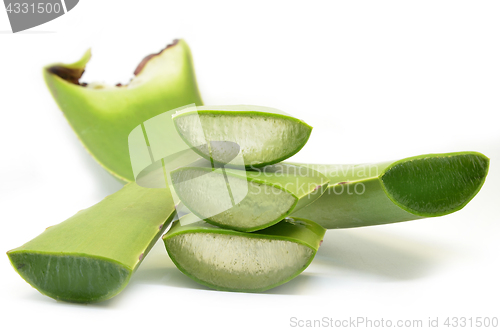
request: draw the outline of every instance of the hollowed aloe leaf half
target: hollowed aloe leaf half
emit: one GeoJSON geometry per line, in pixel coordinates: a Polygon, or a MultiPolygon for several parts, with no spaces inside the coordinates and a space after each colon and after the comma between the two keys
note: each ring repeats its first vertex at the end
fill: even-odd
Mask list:
{"type": "Polygon", "coordinates": [[[55,64],[45,67],[43,71],[47,86],[75,132],[85,147],[101,165],[118,178],[127,181],[134,181],[129,155],[128,142],[129,133],[136,127],[148,119],[169,110],[189,104],[201,105],[202,101],[198,90],[189,47],[183,40],[177,40],[158,53],[146,56],[134,72],[135,76],[128,84],[112,86],[95,83],[86,84],[79,81],[90,58],[90,51],[86,52],[80,60],[71,64],[55,64]]]}
{"type": "Polygon", "coordinates": [[[318,249],[325,232],[324,228],[308,220],[296,218],[287,218],[271,227],[252,233],[248,233],[219,228],[202,221],[181,225],[185,222],[190,223],[192,218],[198,219],[193,214],[189,214],[174,223],[168,232],[163,238],[168,254],[177,267],[185,274],[199,283],[218,290],[252,292],[261,292],[285,283],[300,274],[312,261],[318,249]]]}
{"type": "Polygon", "coordinates": [[[16,271],[31,285],[43,294],[58,300],[73,302],[94,302],[108,299],[119,293],[127,284],[131,276],[172,219],[175,211],[170,192],[166,189],[153,189],[143,188],[130,182],[119,191],[107,197],[96,205],[81,211],[62,223],[48,228],[40,235],[22,246],[6,253],[16,271]]]}
{"type": "Polygon", "coordinates": [[[259,230],[275,224],[293,212],[306,206],[320,197],[328,185],[328,179],[318,171],[305,167],[285,164],[281,163],[264,167],[254,171],[248,171],[226,167],[212,168],[207,160],[201,160],[206,166],[181,167],[171,173],[172,183],[179,198],[195,215],[217,226],[247,232],[259,230]]]}
{"type": "Polygon", "coordinates": [[[225,144],[218,144],[213,142],[221,142],[230,141],[239,145],[243,154],[244,162],[247,167],[261,167],[281,161],[297,153],[306,143],[310,135],[312,128],[304,122],[274,108],[246,105],[237,105],[233,106],[202,106],[195,109],[188,109],[180,111],[173,116],[174,123],[180,135],[189,146],[202,156],[217,163],[227,163],[231,158],[225,155],[232,152],[225,149],[225,144]]]}
{"type": "Polygon", "coordinates": [[[292,215],[294,216],[308,218],[329,229],[354,227],[392,223],[450,214],[461,209],[478,193],[484,182],[488,171],[489,159],[481,153],[473,152],[458,152],[454,153],[419,155],[393,162],[357,165],[307,165],[326,175],[331,180],[328,189],[316,202],[292,215]]]}

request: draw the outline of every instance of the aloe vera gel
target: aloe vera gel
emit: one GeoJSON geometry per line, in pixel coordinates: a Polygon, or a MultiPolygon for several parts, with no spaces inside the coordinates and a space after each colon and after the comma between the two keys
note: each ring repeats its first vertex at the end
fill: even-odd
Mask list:
{"type": "Polygon", "coordinates": [[[252,171],[227,168],[214,168],[207,166],[195,166],[181,167],[171,173],[173,185],[177,194],[186,207],[199,217],[212,224],[240,231],[254,231],[265,228],[277,223],[293,212],[301,209],[317,200],[323,193],[328,183],[328,179],[318,171],[305,167],[279,163],[252,171]]]}
{"type": "Polygon", "coordinates": [[[268,228],[251,233],[247,233],[226,229],[219,228],[202,221],[196,221],[196,216],[189,214],[174,223],[169,231],[163,238],[168,253],[172,260],[183,273],[198,282],[211,288],[230,291],[261,292],[277,286],[291,280],[303,271],[312,261],[324,236],[325,229],[311,221],[297,218],[286,218],[282,221],[268,228]],[[182,225],[183,221],[191,224],[182,225]]]}
{"type": "Polygon", "coordinates": [[[260,167],[281,161],[297,153],[306,143],[313,129],[304,122],[274,108],[249,105],[236,105],[234,106],[203,106],[178,112],[173,118],[174,122],[179,134],[186,142],[190,146],[202,156],[215,162],[228,163],[223,146],[218,150],[216,144],[212,144],[205,149],[198,146],[206,146],[204,142],[222,142],[227,141],[236,143],[240,146],[246,167],[260,167]]]}

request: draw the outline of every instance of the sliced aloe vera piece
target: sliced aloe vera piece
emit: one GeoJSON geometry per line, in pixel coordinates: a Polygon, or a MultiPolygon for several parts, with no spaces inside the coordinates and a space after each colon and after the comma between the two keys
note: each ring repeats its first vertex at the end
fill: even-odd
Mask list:
{"type": "Polygon", "coordinates": [[[312,128],[304,122],[274,108],[246,105],[236,105],[234,106],[200,106],[196,110],[190,109],[180,111],[173,116],[174,123],[180,135],[191,148],[205,158],[220,163],[226,163],[232,158],[225,154],[232,154],[232,151],[228,151],[225,144],[220,144],[216,142],[233,142],[239,145],[243,154],[245,165],[249,167],[262,167],[266,165],[277,163],[297,153],[306,143],[310,135],[312,128]]]}
{"type": "Polygon", "coordinates": [[[392,162],[358,165],[307,165],[326,175],[331,180],[328,189],[316,202],[292,215],[310,219],[328,229],[357,227],[392,223],[450,214],[461,209],[478,193],[484,182],[488,171],[489,159],[481,153],[473,152],[459,152],[453,153],[420,155],[392,162]]]}
{"type": "Polygon", "coordinates": [[[324,228],[308,220],[296,218],[288,218],[266,229],[251,233],[247,233],[220,228],[199,220],[195,215],[189,214],[174,222],[171,228],[163,238],[168,253],[172,260],[182,272],[196,281],[211,288],[230,291],[261,292],[285,283],[300,274],[312,261],[318,249],[325,232],[324,228]]]}
{"type": "Polygon", "coordinates": [[[142,124],[145,120],[169,110],[189,104],[201,105],[202,101],[198,90],[189,47],[183,40],[177,40],[159,53],[146,56],[134,72],[135,76],[127,85],[111,86],[94,83],[86,84],[79,81],[91,56],[90,51],[86,52],[80,60],[72,64],[55,64],[45,67],[43,71],[47,86],[75,132],[86,148],[101,165],[114,175],[125,181],[133,181],[134,179],[129,157],[128,140],[129,133],[137,126],[142,124]]]}
{"type": "Polygon", "coordinates": [[[9,258],[16,271],[31,285],[43,294],[58,300],[74,302],[92,302],[106,300],[118,294],[127,284],[131,276],[172,219],[175,210],[170,193],[167,189],[153,189],[143,188],[130,182],[119,191],[107,197],[96,205],[81,211],[64,222],[46,229],[42,234],[20,247],[7,252],[9,258]]]}
{"type": "Polygon", "coordinates": [[[225,228],[248,232],[262,229],[275,224],[293,212],[306,206],[320,197],[328,185],[328,179],[319,172],[306,167],[284,164],[279,164],[267,166],[256,171],[249,171],[227,168],[229,167],[212,168],[208,161],[203,160],[204,166],[181,167],[171,173],[173,185],[178,196],[185,206],[197,216],[212,224],[225,228]]]}

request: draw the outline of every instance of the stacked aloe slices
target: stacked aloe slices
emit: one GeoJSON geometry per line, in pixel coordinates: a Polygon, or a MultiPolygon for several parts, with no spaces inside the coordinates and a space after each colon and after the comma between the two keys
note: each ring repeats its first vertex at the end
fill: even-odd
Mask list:
{"type": "MultiPolygon", "coordinates": [[[[216,289],[251,292],[264,291],[284,283],[299,275],[313,261],[326,229],[357,227],[390,223],[449,214],[463,208],[479,191],[487,175],[489,160],[484,155],[474,152],[422,155],[394,162],[358,165],[316,165],[281,163],[305,146],[311,132],[311,126],[271,107],[241,106],[206,106],[186,109],[167,119],[164,149],[174,148],[181,140],[198,156],[194,163],[192,157],[169,174],[172,183],[162,188],[146,188],[132,182],[97,204],[54,226],[23,246],[7,252],[12,265],[25,280],[42,293],[58,300],[77,302],[94,302],[111,298],[123,289],[150,249],[175,217],[176,207],[181,200],[190,213],[177,220],[163,238],[168,254],[179,269],[197,282],[216,289]],[[243,163],[235,161],[235,153],[242,157],[243,163]]],[[[127,141],[129,133],[138,126],[145,132],[144,121],[177,107],[189,104],[201,105],[201,99],[197,88],[189,48],[181,39],[159,53],[146,57],[135,71],[136,76],[128,85],[108,86],[81,83],[80,78],[90,57],[90,52],[73,65],[56,64],[43,69],[47,85],[67,119],[86,148],[110,173],[125,181],[132,181],[136,176],[129,160],[127,141]]],[[[146,138],[144,155],[155,163],[154,148],[146,138]]]]}
{"type": "Polygon", "coordinates": [[[328,178],[316,170],[304,166],[278,163],[283,159],[296,153],[307,141],[312,128],[303,122],[275,109],[255,106],[206,106],[183,110],[172,117],[179,136],[203,159],[182,166],[170,172],[172,185],[180,200],[192,213],[175,222],[170,230],[163,238],[169,255],[179,269],[194,280],[212,288],[233,291],[264,291],[291,280],[307,267],[314,257],[325,232],[324,228],[306,219],[287,217],[293,212],[301,209],[312,203],[322,195],[328,184],[328,178]],[[239,149],[227,148],[225,142],[233,142],[239,149]]]}
{"type": "MultiPolygon", "coordinates": [[[[356,166],[310,165],[280,163],[251,170],[232,169],[228,167],[214,167],[214,157],[209,147],[206,153],[196,151],[208,160],[204,163],[196,162],[171,172],[173,185],[181,201],[196,215],[217,228],[198,222],[182,231],[182,218],[164,237],[167,250],[174,263],[187,275],[203,284],[217,289],[255,291],[272,287],[271,285],[259,286],[256,275],[265,271],[255,267],[245,269],[248,277],[244,278],[240,274],[239,264],[244,263],[247,267],[253,264],[241,255],[240,245],[246,240],[248,248],[253,247],[253,236],[259,235],[285,216],[291,215],[308,222],[315,222],[325,228],[355,227],[398,222],[428,217],[445,215],[460,209],[468,203],[482,186],[487,173],[489,160],[481,153],[467,152],[416,156],[398,161],[356,166]],[[262,186],[288,189],[275,193],[262,193],[262,186]],[[313,183],[317,191],[304,190],[300,183],[313,183]],[[235,202],[223,198],[228,192],[234,196],[245,196],[235,202]],[[292,196],[303,198],[290,209],[292,196]],[[231,279],[226,274],[235,276],[240,282],[231,279]],[[231,229],[229,233],[220,228],[231,229]],[[273,213],[269,215],[269,205],[273,213]]],[[[209,116],[211,123],[203,128],[205,136],[214,136],[212,129],[217,132],[216,139],[244,144],[259,140],[234,132],[232,123],[246,123],[251,127],[256,127],[252,122],[260,115],[252,114],[253,119],[248,119],[246,114],[233,109],[232,116],[215,111],[209,116]]],[[[189,137],[204,137],[197,130],[200,126],[192,125],[180,129],[179,117],[174,116],[173,120],[182,138],[192,146],[204,146],[201,138],[197,140],[189,137]]],[[[260,153],[245,156],[245,164],[260,165],[273,163],[268,159],[264,162],[251,157],[260,153]]],[[[270,259],[277,261],[287,261],[280,248],[275,248],[276,255],[268,254],[270,259]]],[[[219,157],[215,163],[233,163],[217,151],[219,157]]],[[[273,285],[280,285],[280,278],[277,274],[273,285]]],[[[297,268],[302,260],[297,252],[297,268]]],[[[251,248],[247,254],[254,254],[255,249],[251,248]]]]}

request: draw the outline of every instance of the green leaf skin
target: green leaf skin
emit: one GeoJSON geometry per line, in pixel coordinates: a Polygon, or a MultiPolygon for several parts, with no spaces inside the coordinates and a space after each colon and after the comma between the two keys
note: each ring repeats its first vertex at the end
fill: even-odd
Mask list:
{"type": "Polygon", "coordinates": [[[181,225],[184,222],[199,219],[190,213],[174,223],[171,228],[163,238],[168,254],[176,266],[185,274],[197,282],[204,285],[218,290],[252,292],[262,292],[287,282],[299,275],[312,261],[318,249],[324,235],[325,229],[311,221],[297,218],[288,218],[266,229],[251,233],[240,232],[217,227],[202,221],[181,225]]]}
{"type": "Polygon", "coordinates": [[[430,154],[411,157],[394,162],[386,162],[377,164],[351,165],[307,165],[326,175],[331,180],[327,190],[316,202],[291,215],[312,220],[328,229],[347,228],[385,224],[446,215],[462,209],[480,190],[488,173],[489,159],[481,153],[473,152],[456,152],[458,153],[430,154]]]}
{"type": "Polygon", "coordinates": [[[134,183],[129,183],[120,190],[93,206],[79,212],[64,222],[46,229],[42,234],[20,247],[7,252],[12,265],[23,279],[43,294],[55,299],[63,301],[86,303],[106,300],[118,294],[127,284],[131,276],[171,221],[175,213],[174,205],[170,193],[167,189],[159,189],[143,188],[134,183]]]}
{"type": "Polygon", "coordinates": [[[327,178],[319,172],[306,167],[285,164],[281,163],[260,168],[256,171],[249,171],[227,168],[213,168],[209,166],[201,167],[182,167],[172,172],[172,182],[177,194],[186,207],[197,216],[214,225],[225,228],[248,232],[264,229],[277,223],[289,215],[294,211],[303,208],[318,199],[325,190],[329,182],[327,178]]]}
{"type": "Polygon", "coordinates": [[[249,168],[255,168],[277,163],[288,158],[298,152],[306,143],[309,138],[312,128],[304,122],[273,108],[248,105],[234,105],[230,106],[204,106],[177,112],[173,117],[174,123],[179,134],[185,142],[204,158],[220,163],[228,163],[224,155],[224,144],[222,144],[221,151],[216,150],[217,144],[210,143],[211,150],[203,149],[199,146],[206,146],[206,142],[233,142],[238,144],[242,151],[245,165],[249,168]],[[202,130],[198,127],[200,122],[202,130]]]}
{"type": "Polygon", "coordinates": [[[99,84],[80,84],[79,80],[91,55],[88,50],[79,61],[72,64],[55,64],[45,67],[43,72],[46,83],[52,95],[75,132],[85,147],[102,166],[121,180],[134,181],[130,160],[128,146],[128,136],[133,129],[148,119],[169,110],[189,104],[202,105],[202,100],[198,90],[189,47],[183,40],[178,40],[157,54],[153,54],[145,58],[134,72],[136,76],[125,86],[106,86],[99,84]]]}

